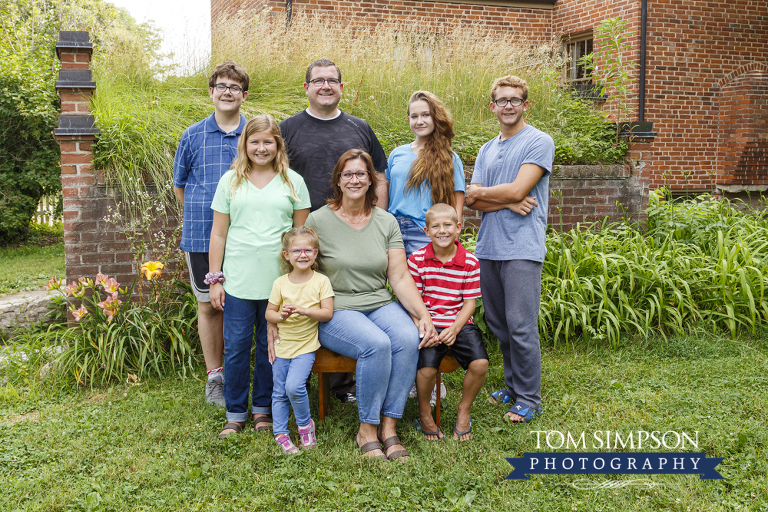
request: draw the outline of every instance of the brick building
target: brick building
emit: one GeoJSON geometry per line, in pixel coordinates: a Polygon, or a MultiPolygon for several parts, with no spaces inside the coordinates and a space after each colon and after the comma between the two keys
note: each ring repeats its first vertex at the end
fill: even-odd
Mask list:
{"type": "MultiPolygon", "coordinates": [[[[667,185],[680,194],[713,191],[729,194],[768,190],[768,13],[768,3],[764,0],[594,0],[452,0],[446,1],[368,0],[211,0],[212,33],[223,20],[238,13],[259,12],[268,7],[274,16],[289,16],[302,11],[314,16],[345,16],[361,24],[374,24],[389,20],[427,22],[433,25],[479,22],[494,30],[523,33],[529,38],[547,41],[556,36],[563,40],[563,50],[575,58],[592,50],[592,29],[604,19],[618,16],[627,21],[629,30],[634,31],[630,58],[638,63],[634,91],[637,95],[635,141],[630,157],[640,164],[633,169],[651,189],[667,185]]],[[[578,81],[580,71],[573,65],[563,74],[578,81]]]]}

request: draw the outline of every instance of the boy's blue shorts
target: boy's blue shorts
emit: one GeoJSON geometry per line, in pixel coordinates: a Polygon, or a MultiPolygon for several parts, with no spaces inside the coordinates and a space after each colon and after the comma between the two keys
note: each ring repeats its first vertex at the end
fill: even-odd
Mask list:
{"type": "MultiPolygon", "coordinates": [[[[432,347],[427,347],[419,349],[418,369],[425,367],[439,368],[441,362],[450,349],[461,367],[466,370],[471,362],[475,360],[482,359],[488,360],[489,358],[483,342],[482,335],[478,327],[472,324],[465,324],[458,334],[454,343],[451,347],[442,344],[432,347]]],[[[436,328],[439,334],[444,328],[436,328]]]]}

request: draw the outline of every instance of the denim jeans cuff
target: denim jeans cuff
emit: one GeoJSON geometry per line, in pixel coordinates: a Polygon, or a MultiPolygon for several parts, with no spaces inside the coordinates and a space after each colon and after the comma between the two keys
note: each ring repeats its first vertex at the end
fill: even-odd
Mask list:
{"type": "Polygon", "coordinates": [[[257,414],[263,414],[269,416],[271,416],[271,407],[261,406],[252,406],[252,414],[256,415],[257,414]]]}
{"type": "Polygon", "coordinates": [[[226,412],[226,418],[228,422],[245,423],[248,419],[249,416],[248,413],[234,413],[226,412]]]}
{"type": "Polygon", "coordinates": [[[402,413],[399,414],[387,412],[382,412],[382,416],[384,416],[396,419],[400,419],[404,416],[403,415],[402,413]]]}

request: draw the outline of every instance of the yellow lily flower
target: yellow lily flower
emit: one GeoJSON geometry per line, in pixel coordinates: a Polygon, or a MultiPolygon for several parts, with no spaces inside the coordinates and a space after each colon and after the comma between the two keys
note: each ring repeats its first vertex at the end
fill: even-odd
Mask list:
{"type": "Polygon", "coordinates": [[[165,266],[159,261],[149,261],[141,265],[141,272],[145,274],[147,280],[151,280],[155,275],[160,276],[162,273],[161,269],[165,266]]]}

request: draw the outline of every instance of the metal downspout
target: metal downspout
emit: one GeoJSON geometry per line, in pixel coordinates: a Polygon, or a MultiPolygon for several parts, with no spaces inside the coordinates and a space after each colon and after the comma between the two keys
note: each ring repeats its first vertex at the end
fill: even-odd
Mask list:
{"type": "Polygon", "coordinates": [[[639,94],[639,122],[644,122],[645,107],[646,79],[646,52],[647,30],[647,20],[648,0],[642,0],[641,15],[641,30],[640,53],[640,71],[639,94]]]}

